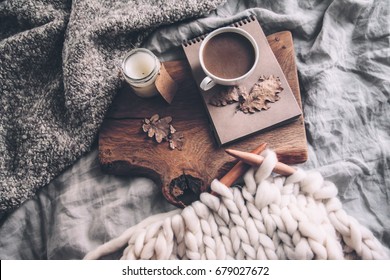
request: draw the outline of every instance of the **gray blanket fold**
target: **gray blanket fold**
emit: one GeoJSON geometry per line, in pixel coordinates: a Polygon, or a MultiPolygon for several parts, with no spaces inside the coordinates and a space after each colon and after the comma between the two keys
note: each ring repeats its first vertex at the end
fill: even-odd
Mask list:
{"type": "Polygon", "coordinates": [[[10,0],[0,2],[0,213],[17,207],[27,199],[33,196],[38,189],[45,185],[90,148],[107,109],[120,84],[117,63],[126,51],[140,44],[156,27],[209,13],[223,0],[173,1],[121,1],[85,0],[77,1],[61,0],[40,0],[36,1],[10,0]]]}

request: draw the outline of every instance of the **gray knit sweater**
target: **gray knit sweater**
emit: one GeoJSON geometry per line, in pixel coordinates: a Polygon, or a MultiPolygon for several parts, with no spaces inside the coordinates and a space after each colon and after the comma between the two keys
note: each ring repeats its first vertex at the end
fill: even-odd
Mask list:
{"type": "Polygon", "coordinates": [[[224,0],[115,0],[33,0],[7,0],[0,2],[0,213],[8,212],[33,196],[37,190],[45,185],[74,161],[91,148],[106,111],[120,86],[118,75],[117,63],[129,49],[140,44],[156,27],[208,13],[224,0]]]}

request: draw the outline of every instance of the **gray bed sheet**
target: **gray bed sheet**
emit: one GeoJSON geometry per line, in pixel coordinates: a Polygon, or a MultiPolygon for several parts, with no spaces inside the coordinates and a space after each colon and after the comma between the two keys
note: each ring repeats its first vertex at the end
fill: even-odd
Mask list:
{"type": "MultiPolygon", "coordinates": [[[[266,34],[289,29],[293,35],[300,81],[309,150],[309,161],[299,166],[305,169],[316,169],[338,186],[340,198],[346,211],[364,225],[368,227],[390,252],[390,104],[389,100],[390,86],[390,6],[387,1],[357,1],[353,0],[325,1],[229,1],[207,17],[160,28],[149,37],[144,46],[152,50],[163,60],[185,58],[180,46],[182,41],[253,13],[258,18],[266,34]]],[[[94,149],[39,192],[35,198],[28,201],[15,211],[1,219],[0,236],[0,259],[81,259],[89,251],[120,234],[126,229],[151,215],[173,209],[164,199],[158,186],[147,178],[123,177],[104,174],[99,168],[97,144],[94,149]]]]}

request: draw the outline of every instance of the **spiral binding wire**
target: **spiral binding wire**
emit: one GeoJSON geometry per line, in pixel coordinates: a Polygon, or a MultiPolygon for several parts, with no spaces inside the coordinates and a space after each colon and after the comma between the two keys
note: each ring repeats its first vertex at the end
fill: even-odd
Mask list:
{"type": "MultiPolygon", "coordinates": [[[[224,25],[218,28],[229,26],[234,27],[240,27],[253,21],[257,19],[256,18],[254,15],[251,15],[233,23],[232,24],[224,25]]],[[[203,34],[194,38],[188,40],[184,40],[182,44],[185,47],[191,46],[191,45],[199,43],[203,41],[204,39],[209,33],[204,33],[206,34],[203,34]]]]}

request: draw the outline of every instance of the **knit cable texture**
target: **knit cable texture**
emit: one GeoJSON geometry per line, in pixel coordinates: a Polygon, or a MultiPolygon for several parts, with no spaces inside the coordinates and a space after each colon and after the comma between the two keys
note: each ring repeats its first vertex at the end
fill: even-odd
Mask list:
{"type": "Polygon", "coordinates": [[[272,171],[278,161],[273,151],[265,151],[265,161],[258,170],[252,169],[245,174],[243,187],[228,188],[216,179],[211,183],[211,188],[219,196],[203,193],[198,201],[182,210],[177,210],[153,216],[130,228],[120,236],[100,246],[86,255],[84,259],[96,259],[120,249],[127,245],[123,253],[122,259],[282,259],[384,259],[388,258],[383,247],[370,231],[343,210],[341,202],[337,197],[337,188],[333,183],[324,180],[318,172],[306,172],[300,169],[288,177],[273,175],[272,171]]]}
{"type": "Polygon", "coordinates": [[[164,1],[134,0],[113,1],[109,0],[81,0],[77,1],[65,0],[0,0],[0,214],[15,208],[34,195],[37,190],[47,184],[82,155],[90,150],[109,105],[122,84],[118,74],[120,61],[126,52],[141,45],[148,35],[159,26],[204,15],[215,9],[223,0],[168,0],[164,1]]]}

